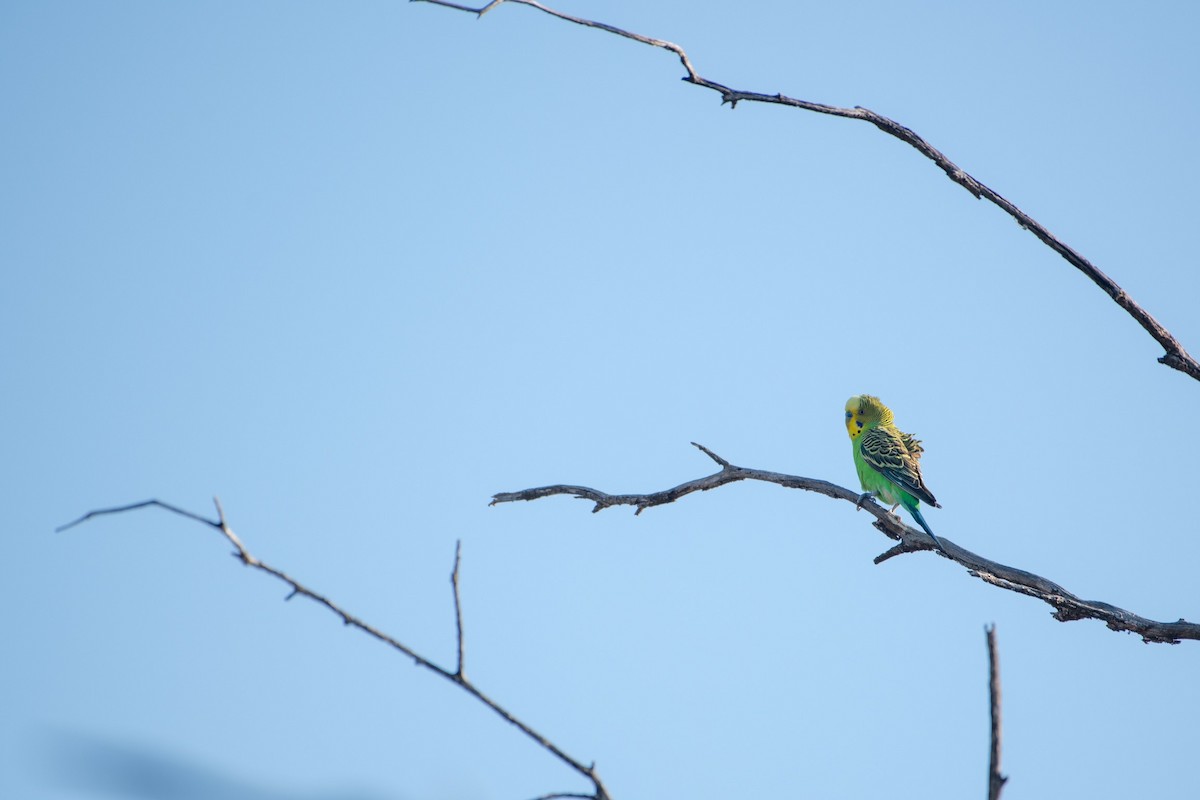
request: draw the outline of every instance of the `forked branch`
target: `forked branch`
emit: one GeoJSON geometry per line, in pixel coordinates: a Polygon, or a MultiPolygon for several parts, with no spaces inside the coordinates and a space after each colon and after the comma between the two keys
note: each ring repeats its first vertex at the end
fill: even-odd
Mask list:
{"type": "Polygon", "coordinates": [[[346,625],[354,627],[401,652],[420,666],[455,684],[504,719],[557,758],[591,782],[593,789],[592,794],[562,793],[543,795],[547,798],[555,797],[588,798],[592,800],[609,800],[609,796],[593,764],[586,765],[567,754],[545,737],[486,695],[465,676],[463,658],[464,643],[459,578],[461,542],[456,543],[454,566],[451,575],[456,620],[457,666],[454,671],[442,667],[416,652],[398,640],[349,613],[333,602],[281,571],[259,560],[250,553],[228,524],[219,500],[214,498],[218,518],[214,520],[155,499],[117,507],[93,510],[56,530],[61,532],[95,517],[126,512],[151,507],[157,507],[216,529],[235,549],[234,556],[247,566],[260,570],[284,582],[291,590],[285,599],[289,600],[298,595],[308,597],[329,610],[346,625]]]}
{"type": "Polygon", "coordinates": [[[475,8],[444,0],[412,0],[472,13],[479,17],[503,3],[527,6],[567,22],[603,31],[670,52],[679,59],[686,73],[684,81],[719,93],[723,104],[728,103],[732,108],[742,101],[781,105],[821,114],[867,122],[889,135],[911,146],[939,167],[949,179],[963,187],[978,199],[985,199],[997,206],[1086,276],[1106,293],[1157,341],[1166,352],[1157,361],[1200,381],[1200,363],[1187,352],[1176,338],[1150,314],[1130,297],[1117,283],[1078,252],[1057,238],[1045,227],[1004,197],[969,174],[912,130],[887,117],[862,107],[845,108],[789,97],[779,93],[771,94],[734,89],[700,76],[682,47],[674,43],[631,32],[612,25],[570,15],[553,9],[533,0],[491,0],[486,5],[475,8]]]}
{"type": "MultiPolygon", "coordinates": [[[[945,549],[939,552],[924,532],[906,525],[874,501],[869,500],[861,506],[875,517],[874,527],[899,543],[875,558],[877,564],[904,553],[930,550],[967,568],[968,573],[992,585],[1040,599],[1056,608],[1053,616],[1060,621],[1095,619],[1102,621],[1112,630],[1136,633],[1146,642],[1177,643],[1183,639],[1200,640],[1200,626],[1181,619],[1176,622],[1159,622],[1144,618],[1104,602],[1082,600],[1055,583],[1032,573],[997,563],[965,549],[939,534],[945,549]]],[[[817,493],[857,505],[861,494],[826,481],[733,465],[704,446],[693,443],[721,467],[719,471],[665,490],[646,494],[610,494],[587,487],[562,484],[495,494],[490,505],[534,499],[555,495],[568,495],[593,502],[593,513],[617,505],[634,506],[636,515],[650,507],[674,502],[689,494],[744,480],[756,480],[817,493]]]]}

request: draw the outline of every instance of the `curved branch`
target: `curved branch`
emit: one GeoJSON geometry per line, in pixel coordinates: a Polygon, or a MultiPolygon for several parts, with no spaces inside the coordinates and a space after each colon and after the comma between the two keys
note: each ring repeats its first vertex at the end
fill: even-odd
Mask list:
{"type": "MultiPolygon", "coordinates": [[[[1080,599],[1056,583],[1032,573],[989,560],[957,545],[943,535],[938,535],[945,549],[940,552],[923,531],[909,527],[871,499],[860,506],[876,518],[873,526],[899,543],[874,559],[876,565],[901,554],[923,550],[930,550],[965,567],[971,575],[995,586],[1042,600],[1055,608],[1054,618],[1063,622],[1082,619],[1099,619],[1112,630],[1136,633],[1146,642],[1178,644],[1182,639],[1200,640],[1200,625],[1180,619],[1176,622],[1160,622],[1148,619],[1107,603],[1080,599]]],[[[693,492],[706,491],[743,480],[756,480],[817,493],[857,505],[860,501],[860,494],[826,481],[733,465],[703,446],[692,442],[722,467],[718,472],[659,492],[613,495],[587,487],[563,484],[495,494],[489,504],[534,500],[553,495],[569,495],[594,502],[593,513],[617,505],[634,506],[636,515],[650,507],[674,502],[693,492]]]]}
{"type": "Polygon", "coordinates": [[[444,0],[412,0],[481,15],[504,2],[531,7],[561,20],[603,31],[671,52],[678,57],[687,75],[682,79],[694,85],[716,91],[732,108],[742,101],[781,105],[827,115],[868,122],[883,132],[909,145],[938,166],[949,179],[963,187],[978,199],[985,199],[999,207],[1103,290],[1162,346],[1165,352],[1157,361],[1200,381],[1200,363],[1187,352],[1176,338],[1150,314],[1130,297],[1115,281],[1010,201],[969,174],[912,130],[887,117],[862,107],[845,108],[793,98],[779,93],[769,94],[734,89],[703,77],[697,72],[683,48],[676,44],[635,33],[604,23],[573,16],[553,9],[533,0],[494,0],[477,9],[444,0]]]}
{"type": "Polygon", "coordinates": [[[460,542],[456,544],[455,559],[451,579],[453,589],[457,637],[457,669],[453,671],[442,667],[416,652],[401,642],[349,613],[332,601],[279,570],[253,557],[228,524],[219,500],[214,498],[218,518],[214,520],[155,499],[122,506],[93,510],[55,530],[61,532],[95,517],[153,507],[157,507],[206,525],[219,531],[235,548],[234,556],[247,566],[260,570],[286,583],[291,589],[285,600],[301,595],[308,597],[329,610],[346,625],[356,628],[397,650],[413,660],[416,665],[424,668],[457,685],[571,768],[589,780],[594,788],[593,794],[552,794],[545,797],[571,797],[610,800],[608,793],[596,771],[594,764],[586,765],[567,754],[545,737],[486,695],[467,678],[463,671],[463,639],[461,605],[459,589],[460,542]]]}

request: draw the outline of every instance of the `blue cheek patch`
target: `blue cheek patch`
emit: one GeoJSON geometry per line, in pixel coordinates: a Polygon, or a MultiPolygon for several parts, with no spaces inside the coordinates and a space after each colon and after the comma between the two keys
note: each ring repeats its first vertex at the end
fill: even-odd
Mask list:
{"type": "Polygon", "coordinates": [[[863,427],[863,422],[861,421],[857,421],[856,424],[859,429],[862,429],[863,427]]]}

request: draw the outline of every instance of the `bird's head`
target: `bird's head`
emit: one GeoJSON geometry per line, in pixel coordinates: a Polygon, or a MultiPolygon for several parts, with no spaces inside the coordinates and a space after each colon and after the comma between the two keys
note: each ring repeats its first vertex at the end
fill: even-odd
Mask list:
{"type": "Polygon", "coordinates": [[[876,397],[869,395],[860,395],[849,398],[845,407],[845,422],[848,433],[852,440],[856,440],[864,431],[882,424],[892,424],[893,416],[892,411],[876,397]]]}

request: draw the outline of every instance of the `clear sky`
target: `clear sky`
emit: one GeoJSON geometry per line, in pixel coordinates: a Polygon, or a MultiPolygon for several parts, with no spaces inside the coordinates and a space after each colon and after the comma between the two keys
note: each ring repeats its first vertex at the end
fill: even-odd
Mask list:
{"type": "MultiPolygon", "coordinates": [[[[156,497],[208,514],[215,494],[250,550],[443,664],[455,658],[449,571],[460,538],[468,671],[478,685],[583,762],[595,761],[614,798],[984,797],[987,757],[985,623],[998,625],[1004,691],[1006,798],[1193,798],[1200,642],[1149,646],[1094,622],[1057,623],[1044,603],[993,588],[928,552],[871,564],[891,544],[848,504],[771,485],[732,485],[635,516],[565,498],[488,508],[492,493],[566,481],[618,493],[659,490],[713,471],[692,440],[739,464],[856,485],[841,414],[850,394],[877,393],[925,443],[924,475],[945,508],[925,512],[935,532],[974,551],[1155,619],[1200,618],[1193,436],[1200,384],[1155,362],[1162,350],[1099,290],[993,206],[977,201],[908,147],[864,124],[765,106],[720,107],[717,95],[685,84],[672,55],[513,6],[483,17],[409,3],[9,2],[0,5],[0,369],[4,418],[0,797],[24,798],[514,800],[589,786],[469,697],[236,562],[214,532],[156,511],[98,521],[59,535],[52,529],[89,509],[156,497]]],[[[1200,7],[1193,3],[579,3],[558,7],[684,45],[702,74],[730,86],[876,110],[909,126],[1096,262],[1196,353],[1200,353],[1200,272],[1196,263],[1200,7]]]]}

